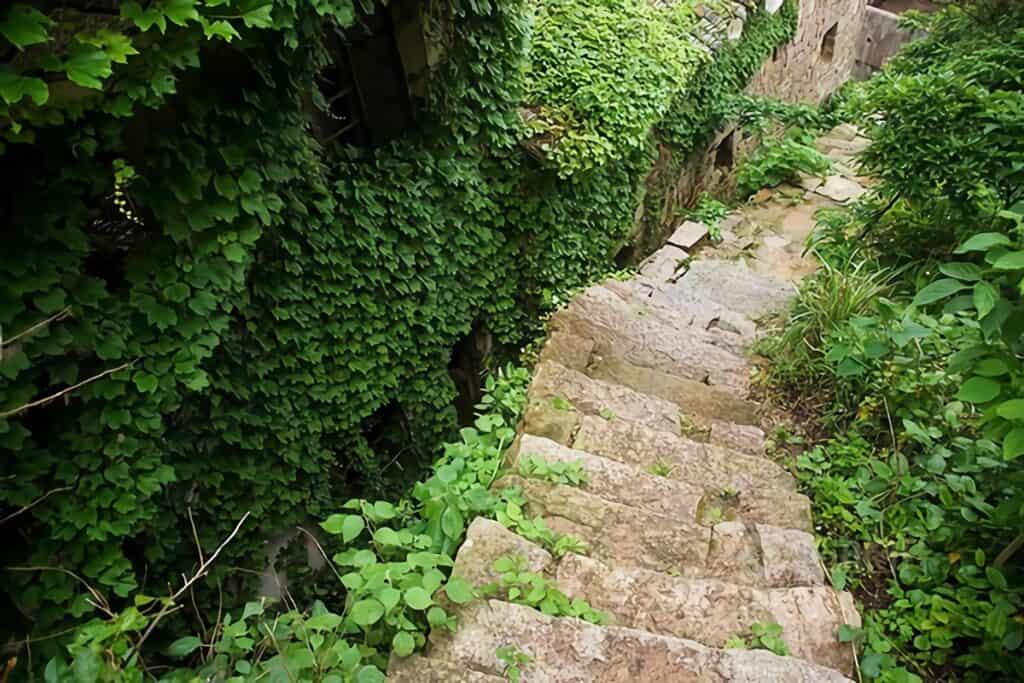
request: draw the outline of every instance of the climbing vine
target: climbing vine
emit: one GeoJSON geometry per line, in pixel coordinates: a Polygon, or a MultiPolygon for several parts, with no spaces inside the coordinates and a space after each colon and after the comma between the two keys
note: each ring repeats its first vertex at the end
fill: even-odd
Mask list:
{"type": "MultiPolygon", "coordinates": [[[[241,605],[263,563],[266,538],[312,519],[328,519],[349,494],[395,499],[395,482],[412,482],[428,467],[438,443],[455,441],[454,388],[447,371],[452,349],[476,324],[489,328],[500,342],[518,346],[536,329],[537,312],[605,270],[628,236],[653,149],[647,130],[673,108],[704,106],[673,95],[702,62],[684,40],[690,4],[658,12],[641,2],[540,3],[536,8],[519,0],[437,0],[424,10],[430,32],[442,50],[415,124],[397,139],[368,148],[321,144],[310,131],[318,76],[332,60],[323,38],[360,25],[378,6],[370,0],[155,0],[105,4],[112,10],[92,11],[90,3],[15,2],[0,13],[0,161],[9,184],[0,211],[8,226],[0,266],[0,434],[6,603],[3,607],[15,639],[50,633],[96,612],[82,581],[107,597],[112,611],[135,595],[162,595],[169,579],[191,571],[195,546],[212,547],[247,520],[195,591],[198,615],[221,600],[241,605]],[[563,29],[594,17],[604,46],[617,45],[602,64],[635,64],[639,78],[611,107],[591,107],[578,81],[555,79],[556,72],[582,77],[563,29]],[[536,100],[571,118],[575,132],[555,168],[524,153],[519,144],[536,132],[524,123],[521,107],[536,100]],[[620,20],[637,26],[657,49],[633,40],[619,44],[620,20]]],[[[192,632],[198,617],[175,612],[161,626],[192,632]]],[[[592,85],[600,92],[623,80],[597,68],[592,85]]],[[[59,638],[32,646],[36,656],[59,651],[59,638]]],[[[238,632],[257,627],[258,614],[233,622],[238,632]]],[[[751,26],[776,25],[781,19],[754,14],[751,26]]]]}

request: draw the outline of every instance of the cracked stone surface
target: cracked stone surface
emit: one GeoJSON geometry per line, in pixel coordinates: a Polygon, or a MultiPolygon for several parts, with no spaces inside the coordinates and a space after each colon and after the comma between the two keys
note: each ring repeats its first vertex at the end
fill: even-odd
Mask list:
{"type": "MultiPolygon", "coordinates": [[[[720,221],[721,242],[708,244],[706,225],[686,222],[628,280],[610,279],[586,289],[550,318],[549,338],[540,351],[517,436],[506,456],[506,472],[492,487],[520,489],[527,519],[542,518],[556,535],[573,534],[586,543],[586,555],[568,553],[561,556],[487,518],[473,520],[452,571],[479,586],[497,581],[494,560],[513,554],[568,595],[605,612],[611,622],[602,626],[551,616],[509,601],[514,595],[505,591],[455,607],[460,628],[434,630],[424,652],[390,661],[389,679],[401,683],[495,683],[506,679],[506,667],[495,650],[511,646],[531,656],[520,673],[523,683],[647,682],[849,682],[856,672],[852,647],[837,640],[841,625],[861,625],[851,595],[830,587],[814,541],[810,500],[797,491],[794,476],[767,456],[760,407],[748,394],[754,365],[746,349],[759,338],[758,322],[785,309],[795,293],[795,284],[819,265],[804,249],[818,210],[848,203],[868,190],[872,181],[857,176],[857,156],[869,143],[853,126],[842,125],[817,140],[818,149],[833,162],[827,178],[804,177],[760,193],[720,221]],[[728,649],[725,643],[759,623],[778,623],[791,655],[780,657],[763,650],[728,649]],[[553,463],[577,463],[588,478],[579,487],[521,475],[519,465],[528,455],[553,463]]],[[[707,46],[720,45],[746,13],[701,13],[707,46]]]]}

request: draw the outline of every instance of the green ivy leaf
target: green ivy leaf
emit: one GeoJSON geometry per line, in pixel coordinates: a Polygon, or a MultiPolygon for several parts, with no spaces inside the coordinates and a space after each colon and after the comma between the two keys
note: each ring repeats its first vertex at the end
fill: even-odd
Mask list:
{"type": "Polygon", "coordinates": [[[18,4],[9,8],[6,13],[0,21],[0,33],[11,43],[20,50],[27,46],[49,41],[48,28],[55,23],[38,10],[26,5],[18,4]]]}
{"type": "Polygon", "coordinates": [[[156,390],[158,383],[158,379],[156,376],[143,372],[139,372],[134,375],[133,380],[139,391],[145,393],[151,393],[156,390]]]}
{"type": "Polygon", "coordinates": [[[22,76],[6,65],[0,65],[0,96],[6,104],[16,104],[26,97],[30,97],[35,105],[42,106],[49,100],[49,86],[40,78],[22,76]]]}
{"type": "Polygon", "coordinates": [[[1011,420],[1024,420],[1024,399],[1011,399],[1000,404],[997,408],[997,414],[1001,417],[1011,420]]]}
{"type": "Polygon", "coordinates": [[[180,26],[185,26],[191,20],[197,20],[199,16],[196,6],[196,0],[165,0],[162,6],[163,13],[171,22],[180,26]]]}
{"type": "Polygon", "coordinates": [[[69,79],[73,82],[84,87],[98,90],[102,89],[102,80],[112,74],[112,61],[105,51],[96,47],[78,43],[72,48],[64,65],[69,79]]]}

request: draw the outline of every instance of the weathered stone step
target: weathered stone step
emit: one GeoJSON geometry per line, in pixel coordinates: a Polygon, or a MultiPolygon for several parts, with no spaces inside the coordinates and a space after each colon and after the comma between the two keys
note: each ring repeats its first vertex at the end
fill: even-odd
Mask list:
{"type": "Polygon", "coordinates": [[[611,281],[590,287],[577,296],[568,306],[568,310],[579,309],[584,316],[596,309],[609,309],[629,320],[644,318],[644,322],[652,326],[666,326],[677,335],[719,347],[739,356],[743,356],[745,344],[750,341],[740,329],[727,329],[703,324],[707,315],[693,310],[660,306],[648,299],[624,295],[614,289],[611,281]]]}
{"type": "Polygon", "coordinates": [[[508,679],[504,675],[484,673],[468,669],[462,662],[452,662],[426,657],[418,654],[403,658],[392,654],[387,673],[387,683],[507,683],[508,679]]]}
{"type": "Polygon", "coordinates": [[[653,475],[620,462],[572,449],[546,438],[524,433],[511,454],[515,463],[528,456],[537,456],[548,462],[569,463],[579,463],[589,480],[581,489],[605,500],[688,522],[697,521],[705,494],[703,490],[689,483],[653,475]]]}
{"type": "Polygon", "coordinates": [[[659,293],[658,286],[664,284],[642,277],[637,277],[626,281],[606,280],[601,285],[628,302],[643,305],[646,310],[651,310],[663,315],[683,316],[690,319],[690,325],[701,328],[713,335],[721,334],[736,336],[746,343],[752,342],[756,337],[756,324],[745,316],[711,301],[702,301],[695,297],[680,297],[670,298],[659,293]]]}
{"type": "Polygon", "coordinates": [[[641,569],[609,566],[587,557],[568,555],[557,566],[556,581],[562,591],[575,598],[582,598],[598,609],[610,614],[615,624],[658,634],[693,640],[710,647],[724,647],[729,639],[738,635],[749,635],[753,624],[779,624],[782,628],[782,638],[793,656],[852,675],[854,671],[853,648],[838,641],[838,628],[844,624],[859,626],[859,619],[851,595],[823,586],[764,590],[736,585],[718,580],[690,580],[641,569]]]}
{"type": "Polygon", "coordinates": [[[744,425],[757,425],[759,420],[757,404],[737,396],[737,391],[721,387],[708,385],[698,381],[637,365],[613,355],[593,354],[585,371],[588,376],[603,381],[622,385],[641,393],[670,401],[676,404],[682,412],[700,422],[705,421],[710,429],[710,421],[717,420],[744,425]]]}
{"type": "MultiPolygon", "coordinates": [[[[841,683],[849,680],[837,672],[793,657],[780,657],[762,650],[728,650],[708,648],[695,642],[621,627],[592,625],[575,619],[550,617],[530,608],[494,600],[472,602],[458,611],[460,627],[455,633],[435,630],[430,637],[429,658],[460,665],[473,674],[502,676],[506,665],[495,656],[497,649],[512,646],[530,657],[530,661],[522,667],[521,683],[638,683],[642,682],[761,683],[841,683]]],[[[411,660],[398,660],[393,670],[399,677],[412,675],[401,671],[411,660]]],[[[451,682],[480,680],[458,675],[451,682]]]]}
{"type": "Polygon", "coordinates": [[[770,489],[756,489],[725,496],[711,482],[687,481],[656,475],[621,462],[564,446],[546,438],[524,433],[517,443],[513,456],[516,460],[521,456],[536,455],[550,462],[579,463],[590,479],[581,489],[606,500],[670,517],[707,524],[737,520],[749,523],[759,523],[811,532],[810,501],[802,495],[770,489]]]}
{"type": "Polygon", "coordinates": [[[495,488],[514,487],[521,489],[527,501],[526,512],[527,517],[540,517],[558,534],[571,534],[586,542],[590,556],[615,564],[643,568],[693,578],[719,578],[743,585],[767,587],[783,587],[822,585],[824,578],[812,536],[806,532],[757,524],[747,526],[740,522],[722,522],[710,527],[611,502],[575,487],[511,475],[495,483],[495,488]]]}
{"type": "Polygon", "coordinates": [[[524,430],[565,444],[582,417],[588,415],[603,415],[619,421],[641,424],[652,429],[674,434],[680,434],[679,409],[674,403],[639,393],[621,385],[600,381],[551,361],[538,363],[528,393],[528,403],[524,421],[524,430]]]}
{"type": "Polygon", "coordinates": [[[754,319],[782,310],[794,296],[795,290],[793,286],[756,273],[740,261],[728,261],[712,259],[692,261],[686,274],[674,283],[660,288],[670,298],[684,293],[684,300],[694,298],[710,300],[754,319]]]}
{"type": "Polygon", "coordinates": [[[666,476],[688,482],[699,482],[702,486],[741,492],[768,487],[795,492],[796,483],[792,475],[780,466],[766,458],[742,453],[710,444],[693,441],[671,433],[654,430],[639,424],[583,416],[574,440],[570,445],[578,450],[617,460],[644,470],[667,469],[666,476]]]}
{"type": "Polygon", "coordinates": [[[630,314],[615,306],[594,299],[580,298],[552,316],[550,325],[553,330],[570,330],[573,334],[591,339],[595,342],[594,353],[622,358],[633,364],[672,373],[687,378],[712,384],[734,387],[745,392],[749,386],[750,368],[748,361],[731,350],[712,344],[701,330],[695,327],[678,328],[654,316],[630,314]]]}

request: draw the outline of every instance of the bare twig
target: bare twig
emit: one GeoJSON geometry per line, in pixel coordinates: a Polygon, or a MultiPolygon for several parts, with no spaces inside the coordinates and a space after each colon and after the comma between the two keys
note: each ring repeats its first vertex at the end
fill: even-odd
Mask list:
{"type": "Polygon", "coordinates": [[[200,562],[200,564],[204,564],[204,557],[202,548],[199,539],[191,507],[189,505],[187,512],[193,537],[197,550],[200,562]]]}
{"type": "Polygon", "coordinates": [[[164,605],[151,622],[143,634],[133,647],[134,653],[141,653],[142,646],[154,630],[156,626],[164,617],[180,608],[176,603],[177,599],[190,589],[192,585],[206,574],[213,563],[222,551],[236,536],[252,512],[246,512],[229,535],[205,561],[201,562],[200,566],[191,578],[187,579],[179,590],[174,593],[166,600],[164,605]]]}
{"type": "Polygon", "coordinates": [[[42,502],[52,495],[62,492],[70,490],[74,487],[68,486],[52,489],[30,503],[0,519],[0,525],[2,525],[14,518],[26,512],[42,502]]]}
{"type": "Polygon", "coordinates": [[[31,326],[19,333],[7,339],[3,339],[2,331],[0,331],[0,361],[3,357],[3,347],[10,346],[19,339],[30,334],[38,329],[51,323],[61,320],[70,315],[71,307],[68,306],[52,316],[31,326]]]}
{"type": "Polygon", "coordinates": [[[43,398],[23,405],[17,408],[8,411],[0,412],[0,418],[6,418],[20,413],[38,406],[43,405],[99,379],[132,366],[136,361],[132,360],[114,368],[109,369],[99,374],[89,378],[49,396],[43,398]]]}

